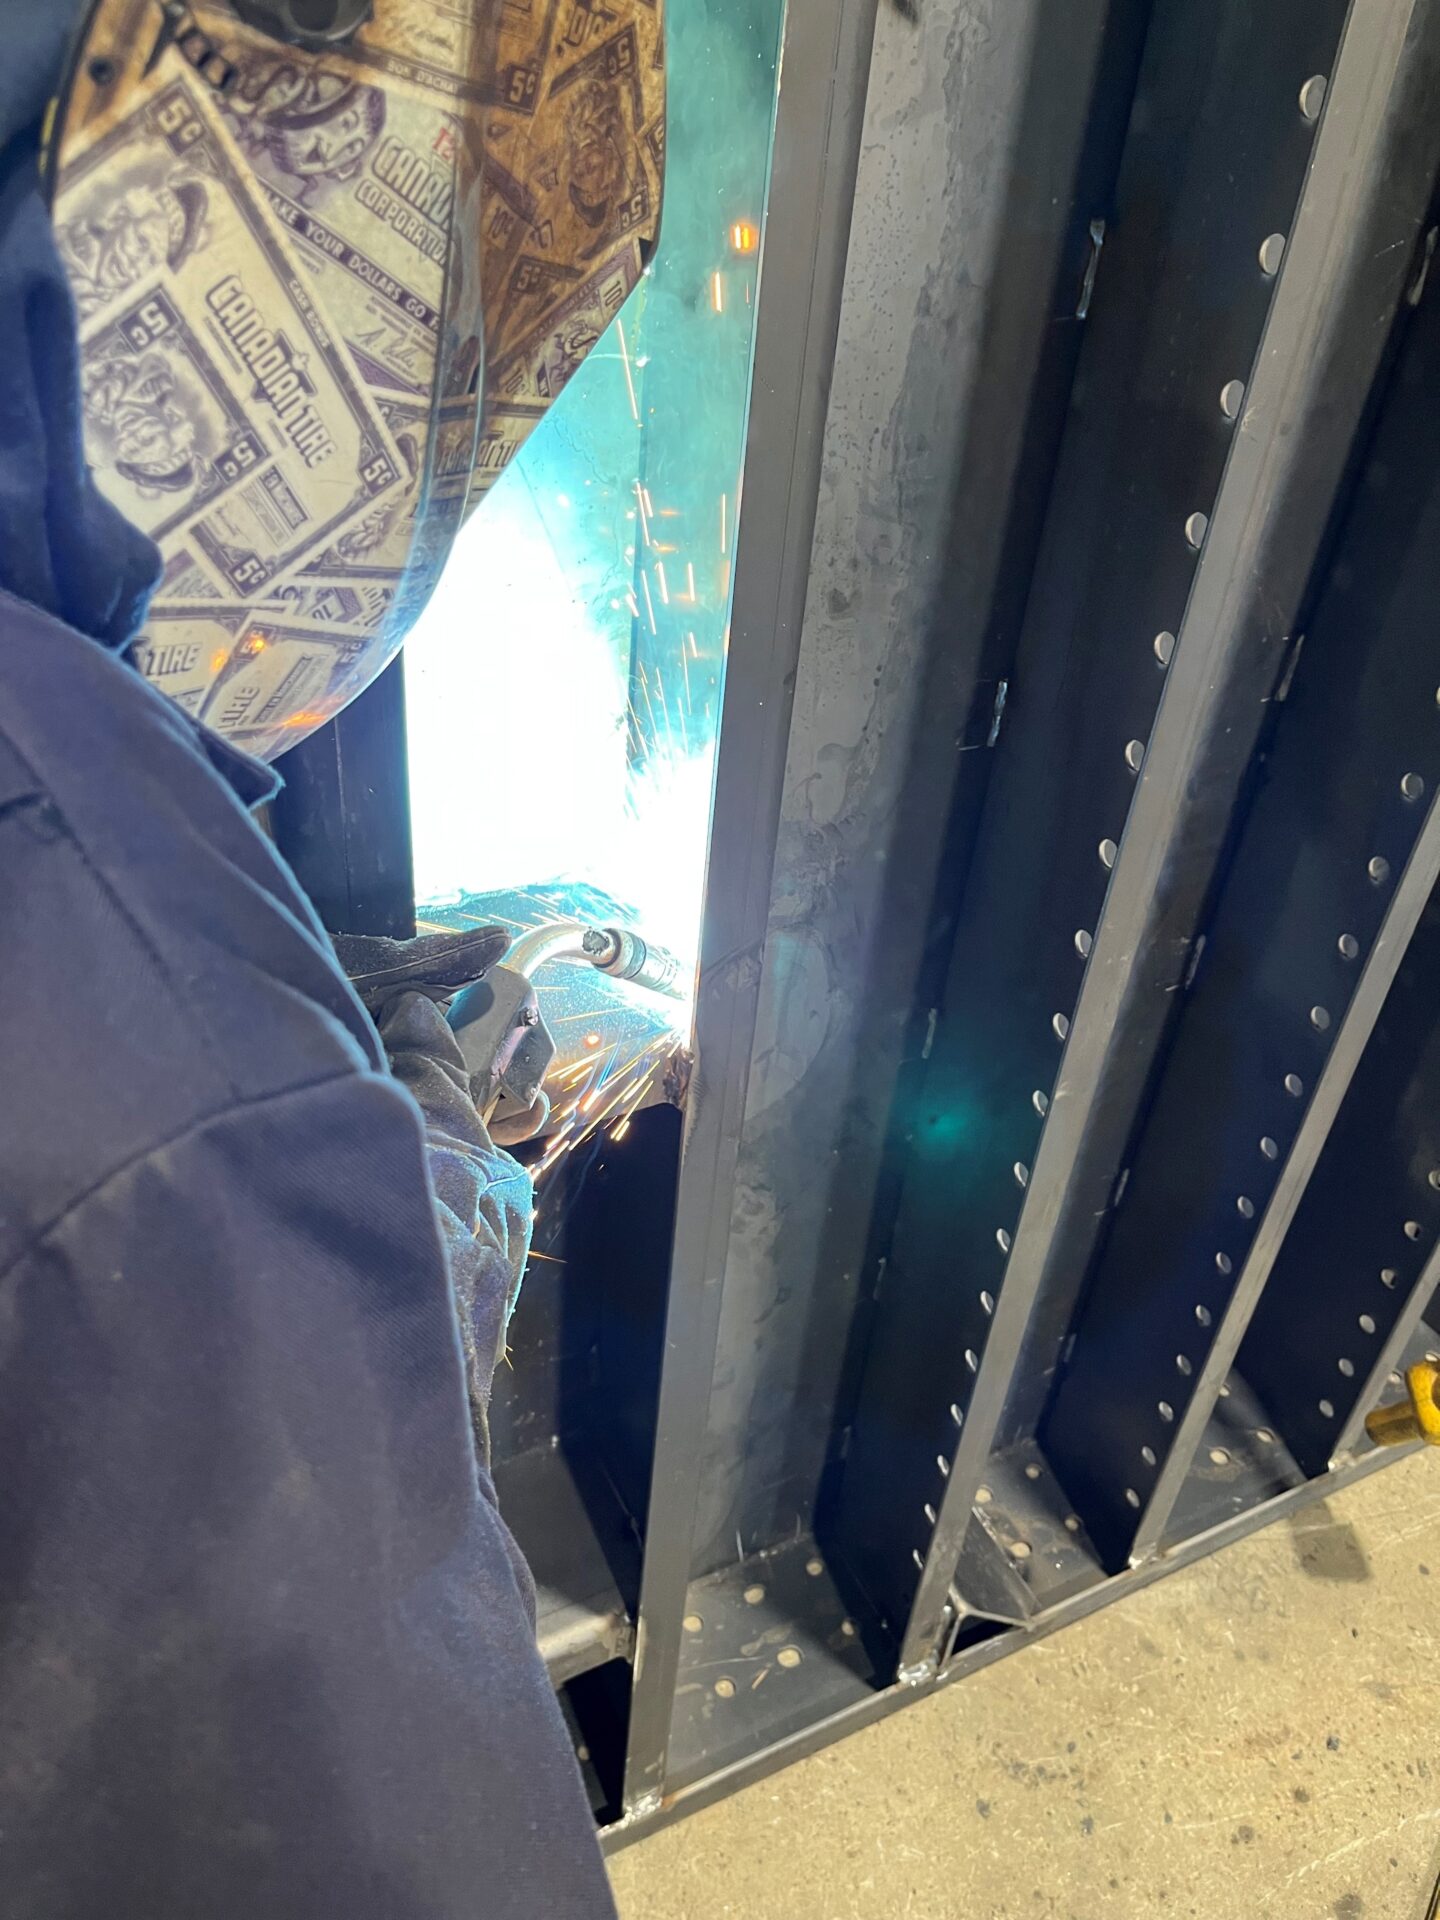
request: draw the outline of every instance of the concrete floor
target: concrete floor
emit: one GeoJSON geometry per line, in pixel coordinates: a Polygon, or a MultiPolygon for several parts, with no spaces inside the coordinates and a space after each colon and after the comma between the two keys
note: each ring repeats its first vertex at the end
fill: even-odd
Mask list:
{"type": "Polygon", "coordinates": [[[1134,1920],[1158,1914],[1227,1920],[1422,1920],[1440,1861],[1440,1764],[1435,1725],[1440,1696],[1440,1458],[1424,1455],[1400,1463],[1363,1484],[1167,1579],[615,1857],[611,1869],[623,1920],[1086,1920],[1134,1920]]]}

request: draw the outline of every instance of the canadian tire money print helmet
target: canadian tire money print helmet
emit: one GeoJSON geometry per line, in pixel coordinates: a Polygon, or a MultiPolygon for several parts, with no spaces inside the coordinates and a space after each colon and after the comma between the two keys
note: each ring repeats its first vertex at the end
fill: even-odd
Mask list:
{"type": "MultiPolygon", "coordinates": [[[[80,31],[47,127],[46,164],[55,230],[79,315],[86,455],[104,492],[160,546],[165,569],[134,659],[161,690],[248,751],[272,758],[334,715],[387,665],[429,597],[457,534],[636,285],[658,238],[665,158],[664,0],[239,0],[96,0],[80,31]]],[[[474,644],[487,643],[479,608],[474,644]]]]}

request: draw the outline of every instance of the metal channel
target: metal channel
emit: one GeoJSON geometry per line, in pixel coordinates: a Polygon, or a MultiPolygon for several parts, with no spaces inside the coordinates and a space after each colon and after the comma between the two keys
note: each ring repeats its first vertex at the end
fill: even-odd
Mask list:
{"type": "Polygon", "coordinates": [[[624,1792],[628,1812],[658,1805],[664,1779],[730,1224],[734,1178],[755,1028],[792,694],[807,588],[831,365],[836,341],[877,0],[808,0],[787,10],[765,235],[729,650],[722,709],[696,1016],[697,1059],[680,1179],[653,1472],[648,1504],[624,1792]]]}
{"type": "Polygon", "coordinates": [[[981,1475],[994,1447],[1037,1297],[1072,1286],[1085,1268],[1177,991],[1309,572],[1404,280],[1426,196],[1376,192],[1396,60],[1414,6],[1359,0],[1335,70],[1302,204],[1285,247],[1288,257],[1243,400],[1219,384],[1208,400],[1219,416],[1235,406],[1237,428],[1188,599],[1153,734],[1124,750],[1142,769],[1125,831],[1096,933],[1074,935],[1087,964],[1069,1027],[1069,1040],[1033,1165],[1026,1171],[1023,1203],[981,1369],[970,1399],[904,1642],[904,1668],[929,1658],[981,1475]],[[1377,241],[1399,251],[1374,266],[1377,241]]]}
{"type": "MultiPolygon", "coordinates": [[[[1317,1160],[1361,1058],[1433,882],[1435,855],[1425,806],[1440,780],[1440,727],[1433,642],[1434,579],[1440,543],[1440,487],[1433,482],[1440,313],[1428,298],[1408,317],[1331,557],[1312,597],[1306,631],[1245,820],[1206,928],[1206,943],[1129,1168],[1125,1189],[1074,1331],[1074,1347],[1040,1429],[1041,1444],[1109,1568],[1155,1551],[1251,1312],[1307,1187],[1306,1212],[1333,1204],[1315,1178],[1317,1160]]],[[[1263,1398],[1296,1399],[1286,1373],[1328,1291],[1343,1305],[1343,1275],[1327,1290],[1301,1252],[1287,1287],[1291,1313],[1261,1303],[1238,1369],[1263,1398]]],[[[1388,1124],[1385,1103],[1366,1105],[1346,1123],[1373,1134],[1388,1124]]],[[[1372,1158],[1341,1158],[1334,1207],[1372,1158]]],[[[1350,1358],[1328,1318],[1331,1359],[1350,1358]]],[[[1312,1454],[1313,1470],[1323,1470],[1329,1444],[1312,1454]]],[[[1434,116],[1419,119],[1433,140],[1434,116]]]]}
{"type": "MultiPolygon", "coordinates": [[[[1398,1369],[1440,1278],[1440,1008],[1435,989],[1440,976],[1440,897],[1432,893],[1294,1225],[1286,1239],[1239,1352],[1236,1364],[1305,1473],[1315,1475],[1364,1446],[1363,1421],[1373,1406],[1399,1397],[1398,1369]]],[[[1426,551],[1432,591],[1411,599],[1416,614],[1428,599],[1425,627],[1429,631],[1440,580],[1439,525],[1426,551]]],[[[1440,774],[1440,750],[1430,756],[1429,770],[1440,774]]]]}
{"type": "Polygon", "coordinates": [[[1433,1247],[1374,1361],[1362,1381],[1335,1446],[1332,1466],[1342,1466],[1368,1448],[1363,1425],[1367,1414],[1383,1403],[1401,1398],[1402,1363],[1426,1309],[1440,1284],[1440,1245],[1433,1247]]]}
{"type": "Polygon", "coordinates": [[[1234,1362],[1245,1330],[1320,1159],[1323,1148],[1440,871],[1440,802],[1433,802],[1355,991],[1240,1273],[1229,1304],[1219,1324],[1137,1526],[1131,1552],[1132,1563],[1142,1563],[1159,1550],[1172,1509],[1203,1436],[1221,1386],[1234,1362]]]}
{"type": "Polygon", "coordinates": [[[1289,230],[1314,139],[1300,93],[1333,62],[1345,7],[1292,0],[1261,10],[1200,0],[1160,0],[1154,12],[1117,179],[1096,215],[1105,227],[1059,459],[968,882],[937,931],[953,958],[926,1040],[925,1079],[897,1104],[896,1136],[905,1181],[877,1300],[831,1535],[860,1584],[906,1642],[907,1669],[934,1656],[960,1533],[988,1446],[967,1451],[962,1474],[953,1471],[957,1428],[996,1421],[1033,1300],[1010,1295],[1007,1258],[1119,837],[1197,563],[1195,513],[1211,509],[1235,430],[1220,395],[1250,373],[1275,284],[1259,254],[1262,238],[1289,230]],[[945,1506],[951,1524],[932,1554],[936,1511],[945,1506]]]}

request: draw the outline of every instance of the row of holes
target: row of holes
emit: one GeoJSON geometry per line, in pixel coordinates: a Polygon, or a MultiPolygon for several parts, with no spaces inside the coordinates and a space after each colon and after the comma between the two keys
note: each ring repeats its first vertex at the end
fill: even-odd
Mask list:
{"type": "MultiPolygon", "coordinates": [[[[1327,85],[1325,75],[1314,75],[1304,83],[1298,96],[1303,118],[1313,123],[1319,116],[1327,85]]],[[[1261,243],[1259,261],[1264,276],[1273,279],[1279,272],[1286,243],[1285,236],[1274,232],[1261,243]]],[[[1233,423],[1239,416],[1247,387],[1241,379],[1230,379],[1220,389],[1219,404],[1223,419],[1233,423]]],[[[1209,516],[1197,510],[1188,516],[1184,525],[1185,538],[1192,551],[1198,554],[1208,530],[1209,516]]],[[[1167,629],[1155,635],[1151,648],[1162,672],[1169,667],[1176,647],[1176,635],[1167,629]]],[[[1124,747],[1124,762],[1131,773],[1139,775],[1145,757],[1145,742],[1132,738],[1124,747]]],[[[1107,837],[1099,843],[1099,857],[1106,870],[1112,870],[1118,857],[1118,843],[1107,837]]],[[[1052,1016],[1052,1031],[1062,1045],[1068,1040],[1071,1016],[1058,1012],[1052,1016]]],[[[1084,962],[1093,949],[1093,935],[1084,928],[1074,934],[1075,949],[1084,962]]],[[[1038,1088],[1031,1095],[1033,1108],[1043,1121],[1049,1109],[1049,1094],[1038,1088]]],[[[1008,1256],[1014,1243],[1011,1231],[1001,1226],[994,1235],[1002,1256],[1008,1256]]],[[[1028,1186],[1029,1170],[1024,1162],[1015,1161],[1012,1172],[1022,1191],[1028,1186]]],[[[980,1354],[973,1348],[965,1349],[965,1364],[972,1376],[979,1372],[980,1354]]],[[[987,1289],[978,1296],[987,1318],[994,1314],[995,1298],[987,1289]]],[[[943,1453],[936,1455],[936,1465],[942,1479],[949,1477],[950,1459],[943,1453]]],[[[951,1420],[957,1429],[963,1424],[964,1408],[956,1401],[950,1407],[951,1420]]],[[[925,1557],[918,1547],[911,1552],[915,1564],[923,1570],[925,1557]]],[[[935,1509],[928,1502],[923,1510],[933,1530],[935,1509]]],[[[1176,1362],[1188,1374],[1190,1363],[1182,1357],[1176,1362]]]]}
{"type": "MultiPolygon", "coordinates": [[[[1401,781],[1401,794],[1408,800],[1419,800],[1425,789],[1422,777],[1409,773],[1401,781]]],[[[1340,934],[1336,945],[1343,960],[1352,961],[1359,957],[1360,945],[1354,935],[1340,934]]],[[[1367,874],[1376,885],[1389,879],[1389,863],[1377,855],[1367,865],[1367,874]]],[[[1310,1009],[1309,1022],[1317,1032],[1327,1032],[1331,1024],[1330,1012],[1318,1004],[1310,1009]]],[[[1294,1099],[1304,1098],[1305,1086],[1300,1076],[1290,1071],[1282,1079],[1285,1092],[1294,1099]]],[[[1258,1149],[1265,1160],[1274,1164],[1280,1157],[1280,1145],[1271,1135],[1263,1135],[1258,1149]]],[[[1233,1275],[1234,1259],[1222,1250],[1215,1255],[1215,1268],[1223,1278],[1233,1275]]],[[[1237,1195],[1237,1210],[1246,1221],[1255,1219],[1256,1205],[1249,1195],[1237,1195]]],[[[1202,1329],[1213,1325],[1212,1311],[1202,1303],[1195,1306],[1195,1319],[1202,1329]]],[[[1157,1411],[1165,1425],[1174,1424],[1174,1408],[1163,1398],[1157,1402],[1157,1411]]],[[[1193,1373],[1193,1365],[1187,1355],[1177,1354],[1174,1363],[1178,1372],[1188,1379],[1193,1373]]],[[[1141,1459],[1148,1468],[1155,1469],[1158,1464],[1155,1449],[1147,1443],[1140,1448],[1141,1459]]],[[[1142,1503],[1138,1489],[1127,1486],[1124,1497],[1129,1506],[1138,1509],[1142,1503]]],[[[1338,1362],[1341,1374],[1351,1378],[1356,1369],[1346,1356],[1338,1362]]],[[[1406,1236],[1417,1240],[1422,1232],[1418,1222],[1405,1222],[1406,1236]]],[[[1334,1418],[1333,1404],[1326,1398],[1318,1402],[1323,1417],[1334,1418]]],[[[1360,1324],[1367,1331],[1374,1331],[1374,1321],[1362,1314],[1360,1324]]],[[[1440,1168],[1432,1172],[1431,1185],[1440,1188],[1440,1168]]],[[[1394,1285],[1394,1271],[1386,1268],[1391,1277],[1387,1285],[1394,1285]]]]}
{"type": "MultiPolygon", "coordinates": [[[[1303,84],[1298,97],[1302,116],[1312,124],[1318,119],[1327,87],[1326,76],[1314,75],[1303,84]]],[[[1260,244],[1257,261],[1267,279],[1277,276],[1285,253],[1286,236],[1271,232],[1260,244]]],[[[1220,404],[1224,417],[1232,421],[1238,418],[1245,396],[1245,383],[1233,379],[1221,389],[1220,404]]],[[[1186,541],[1198,552],[1208,530],[1208,517],[1197,510],[1185,522],[1186,541]]],[[[1152,644],[1161,667],[1168,666],[1175,647],[1175,635],[1163,630],[1152,644]]],[[[1327,1031],[1331,1023],[1330,1011],[1318,1004],[1311,1009],[1310,1022],[1317,1032],[1327,1031]]],[[[1273,1164],[1279,1157],[1279,1145],[1272,1136],[1263,1135],[1258,1146],[1263,1159],[1273,1164]]],[[[1351,961],[1359,955],[1359,943],[1351,934],[1341,934],[1338,944],[1342,957],[1351,961]]],[[[1098,850],[1102,865],[1113,869],[1117,853],[1114,841],[1102,839],[1098,850]]],[[[1126,764],[1137,771],[1143,760],[1143,745],[1132,740],[1125,751],[1126,764]]],[[[1299,1076],[1290,1072],[1284,1078],[1285,1092],[1298,1100],[1306,1091],[1299,1076]]],[[[1223,1250],[1215,1255],[1215,1268],[1222,1277],[1232,1276],[1235,1260],[1223,1250]]],[[[1193,1313],[1201,1330],[1213,1326],[1213,1313],[1204,1303],[1197,1303],[1193,1313]]],[[[1255,1219],[1254,1200],[1243,1194],[1237,1197],[1237,1211],[1246,1221],[1255,1219]]],[[[1157,1411],[1165,1426],[1174,1426],[1175,1408],[1162,1397],[1157,1403],[1157,1411]]],[[[1147,1469],[1159,1468],[1156,1448],[1145,1442],[1139,1454],[1147,1469]]],[[[1194,1369],[1188,1354],[1176,1354],[1174,1364],[1182,1378],[1192,1377],[1194,1369]]],[[[1407,775],[1401,791],[1416,799],[1424,788],[1417,776],[1407,775]],[[1407,782],[1416,782],[1413,792],[1407,782]]],[[[1388,866],[1379,858],[1371,863],[1371,877],[1379,882],[1388,876],[1388,866]]],[[[1142,1505],[1139,1489],[1127,1487],[1124,1492],[1125,1502],[1134,1510],[1142,1505]]],[[[1087,956],[1093,943],[1089,935],[1076,935],[1077,950],[1087,956]]]]}

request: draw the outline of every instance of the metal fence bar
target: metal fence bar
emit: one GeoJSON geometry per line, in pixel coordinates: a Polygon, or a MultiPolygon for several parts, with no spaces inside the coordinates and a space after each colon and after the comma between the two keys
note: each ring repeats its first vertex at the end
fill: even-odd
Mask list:
{"type": "Polygon", "coordinates": [[[808,0],[788,8],[765,234],[729,651],[720,732],[696,1023],[697,1064],[680,1180],[653,1473],[648,1506],[624,1792],[627,1816],[655,1809],[663,1788],[731,1214],[732,1193],[754,1035],[795,668],[804,612],[830,375],[838,324],[877,0],[808,0]]]}
{"type": "Polygon", "coordinates": [[[1280,1248],[1293,1221],[1357,1067],[1440,872],[1440,801],[1433,801],[1428,812],[1259,1227],[1167,1455],[1142,1512],[1131,1552],[1131,1564],[1140,1564],[1160,1551],[1167,1521],[1203,1437],[1220,1390],[1280,1248]]]}
{"type": "Polygon", "coordinates": [[[1355,0],[1332,76],[1302,199],[1178,638],[1172,665],[1089,959],[1061,1070],[1028,1184],[985,1357],[956,1447],[904,1640],[901,1671],[918,1669],[933,1658],[950,1581],[1024,1343],[1032,1305],[1056,1273],[1081,1271],[1093,1254],[1100,1223],[1074,1197],[1092,1190],[1095,1161],[1108,1156],[1118,1165],[1173,1009],[1176,985],[1205,904],[1280,664],[1412,262],[1434,175],[1434,140],[1416,140],[1414,121],[1436,72],[1436,0],[1355,0]]]}

